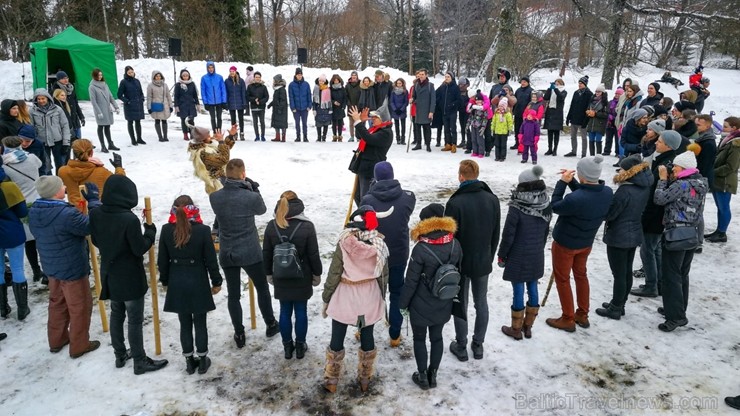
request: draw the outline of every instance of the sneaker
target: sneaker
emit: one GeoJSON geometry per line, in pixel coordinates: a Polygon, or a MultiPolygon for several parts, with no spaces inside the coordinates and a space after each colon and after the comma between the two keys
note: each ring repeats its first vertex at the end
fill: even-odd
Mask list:
{"type": "Polygon", "coordinates": [[[279,326],[277,321],[273,321],[270,325],[267,326],[266,331],[266,335],[268,338],[272,337],[280,332],[279,326]]]}
{"type": "Polygon", "coordinates": [[[468,355],[466,346],[458,344],[458,341],[452,341],[449,348],[450,351],[458,360],[463,362],[468,361],[468,355]]]}
{"type": "Polygon", "coordinates": [[[84,350],[81,352],[74,354],[70,354],[71,358],[75,359],[80,357],[99,348],[101,344],[100,342],[95,340],[96,341],[90,341],[88,347],[84,350]]]}

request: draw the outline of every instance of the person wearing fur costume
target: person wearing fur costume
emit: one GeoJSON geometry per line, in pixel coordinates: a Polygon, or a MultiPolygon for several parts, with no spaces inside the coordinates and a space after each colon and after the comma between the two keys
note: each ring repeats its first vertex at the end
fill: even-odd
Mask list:
{"type": "Polygon", "coordinates": [[[383,237],[377,230],[379,216],[371,206],[363,205],[351,214],[351,220],[340,235],[327,276],[322,296],[324,304],[322,311],[322,317],[332,317],[331,341],[326,350],[326,363],[324,373],[324,388],[331,393],[336,392],[345,354],[344,341],[348,325],[356,326],[360,333],[360,345],[357,379],[363,392],[367,391],[374,372],[374,365],[377,354],[373,336],[374,325],[386,316],[385,297],[389,275],[387,260],[389,253],[383,237]]]}
{"type": "Polygon", "coordinates": [[[222,135],[218,133],[211,137],[207,128],[190,126],[191,135],[191,139],[188,146],[188,151],[190,155],[190,161],[193,162],[194,170],[194,175],[204,182],[206,193],[210,194],[224,187],[221,182],[224,175],[224,168],[230,159],[230,150],[234,145],[237,138],[237,126],[233,125],[228,136],[224,139],[222,135]]]}
{"type": "Polygon", "coordinates": [[[434,255],[447,264],[453,264],[459,267],[463,255],[460,243],[453,237],[457,229],[457,223],[453,218],[444,216],[444,208],[441,204],[433,203],[422,209],[420,213],[420,221],[411,232],[412,239],[418,243],[413,249],[399,303],[400,308],[409,312],[413,336],[413,347],[418,371],[412,374],[412,381],[423,390],[437,386],[436,376],[443,355],[444,343],[442,333],[443,327],[451,319],[454,299],[441,299],[433,295],[427,280],[436,274],[440,264],[434,255]],[[428,351],[426,346],[427,330],[431,345],[431,356],[427,363],[428,351]]]}

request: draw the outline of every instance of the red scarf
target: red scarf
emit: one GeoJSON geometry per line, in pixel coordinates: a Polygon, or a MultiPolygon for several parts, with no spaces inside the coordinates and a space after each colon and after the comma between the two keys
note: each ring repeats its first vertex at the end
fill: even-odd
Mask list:
{"type": "MultiPolygon", "coordinates": [[[[200,216],[200,212],[198,207],[194,205],[189,205],[182,207],[185,212],[187,219],[192,222],[201,223],[202,225],[202,220],[200,216]]],[[[176,213],[178,207],[173,206],[170,212],[170,216],[167,222],[173,224],[177,222],[176,213]]]]}
{"type": "MultiPolygon", "coordinates": [[[[381,129],[392,125],[392,121],[386,121],[388,122],[383,122],[377,126],[373,126],[367,130],[371,134],[377,133],[376,132],[381,129]]],[[[365,149],[367,144],[365,140],[364,139],[360,139],[358,147],[358,151],[363,153],[365,149]]]]}
{"type": "Polygon", "coordinates": [[[454,237],[453,233],[448,233],[443,236],[435,239],[431,239],[427,237],[420,237],[418,241],[434,245],[440,245],[449,243],[453,241],[454,237]]]}

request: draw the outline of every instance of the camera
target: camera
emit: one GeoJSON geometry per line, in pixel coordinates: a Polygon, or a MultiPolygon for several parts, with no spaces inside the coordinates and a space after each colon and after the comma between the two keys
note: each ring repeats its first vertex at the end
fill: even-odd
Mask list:
{"type": "Polygon", "coordinates": [[[670,177],[671,174],[672,175],[674,167],[674,166],[673,162],[668,162],[663,166],[665,166],[667,171],[670,177]]]}

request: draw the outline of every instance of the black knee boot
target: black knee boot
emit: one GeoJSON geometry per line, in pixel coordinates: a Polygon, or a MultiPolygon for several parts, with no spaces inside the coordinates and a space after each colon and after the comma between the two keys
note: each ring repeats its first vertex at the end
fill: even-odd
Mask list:
{"type": "Polygon", "coordinates": [[[591,141],[589,141],[589,154],[590,156],[594,156],[595,154],[595,142],[591,141]]]}
{"type": "Polygon", "coordinates": [[[26,282],[20,283],[15,283],[15,281],[12,285],[17,307],[18,320],[24,320],[29,313],[30,313],[30,309],[28,307],[28,287],[26,282]]]}
{"type": "Polygon", "coordinates": [[[0,317],[6,319],[12,310],[8,303],[7,290],[8,286],[3,282],[0,286],[0,317]]]}
{"type": "Polygon", "coordinates": [[[158,138],[158,139],[160,142],[164,141],[163,139],[161,127],[160,122],[160,120],[156,120],[155,123],[155,128],[158,138]]]}
{"type": "Polygon", "coordinates": [[[106,146],[105,141],[103,137],[100,137],[99,139],[101,146],[101,147],[100,151],[103,153],[108,153],[108,150],[106,146]]]}
{"type": "Polygon", "coordinates": [[[602,142],[596,142],[596,154],[602,154],[602,142]]]}

